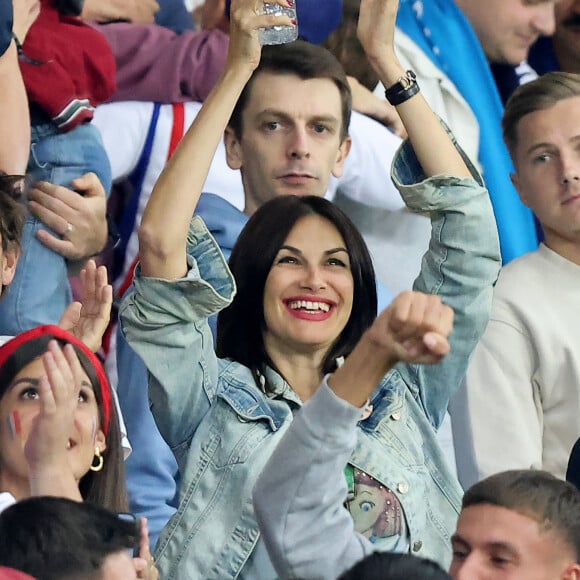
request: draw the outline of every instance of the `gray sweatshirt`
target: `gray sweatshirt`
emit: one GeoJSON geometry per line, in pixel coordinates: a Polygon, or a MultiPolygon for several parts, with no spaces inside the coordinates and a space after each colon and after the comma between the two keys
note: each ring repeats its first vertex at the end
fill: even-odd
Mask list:
{"type": "Polygon", "coordinates": [[[269,460],[254,489],[253,498],[256,517],[273,564],[281,578],[334,579],[361,559],[376,550],[371,542],[355,531],[352,517],[343,505],[347,496],[347,486],[344,471],[357,441],[357,427],[362,411],[336,396],[328,386],[325,379],[313,397],[303,406],[269,460]]]}

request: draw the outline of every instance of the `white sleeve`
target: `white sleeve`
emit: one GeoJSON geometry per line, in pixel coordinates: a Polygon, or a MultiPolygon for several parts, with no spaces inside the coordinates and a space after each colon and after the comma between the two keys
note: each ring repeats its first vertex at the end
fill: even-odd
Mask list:
{"type": "Polygon", "coordinates": [[[543,426],[540,391],[534,377],[534,349],[532,343],[521,328],[509,321],[492,317],[481,340],[475,350],[466,375],[465,384],[454,400],[451,408],[458,469],[462,485],[466,487],[492,474],[509,469],[542,469],[542,441],[543,426]]]}
{"type": "Polygon", "coordinates": [[[121,444],[123,451],[123,455],[125,461],[132,452],[132,447],[128,438],[127,428],[126,427],[119,402],[117,393],[116,389],[111,389],[112,394],[118,418],[121,437],[121,444]]]}
{"type": "Polygon", "coordinates": [[[0,513],[1,513],[6,509],[17,502],[13,495],[8,492],[3,492],[1,493],[0,494],[0,513]]]}
{"type": "Polygon", "coordinates": [[[105,149],[110,160],[113,179],[115,181],[125,178],[135,169],[144,147],[152,115],[154,105],[150,102],[140,102],[129,101],[104,104],[97,107],[94,114],[93,123],[100,131],[105,149]]]}

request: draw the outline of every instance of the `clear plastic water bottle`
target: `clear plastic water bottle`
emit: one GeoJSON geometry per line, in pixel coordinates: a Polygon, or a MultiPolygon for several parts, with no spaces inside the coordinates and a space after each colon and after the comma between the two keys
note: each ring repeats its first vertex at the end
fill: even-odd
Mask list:
{"type": "MultiPolygon", "coordinates": [[[[275,27],[261,28],[259,31],[259,40],[261,45],[273,45],[291,42],[297,39],[298,35],[298,26],[273,26],[275,27]]],[[[291,8],[287,8],[275,3],[269,3],[265,2],[263,5],[263,13],[267,14],[286,15],[290,18],[296,21],[296,12],[295,5],[291,8]]]]}

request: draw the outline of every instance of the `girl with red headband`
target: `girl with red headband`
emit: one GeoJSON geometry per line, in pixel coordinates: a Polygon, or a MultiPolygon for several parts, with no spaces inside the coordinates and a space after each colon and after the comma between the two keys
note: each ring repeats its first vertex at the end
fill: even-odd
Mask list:
{"type": "MultiPolygon", "coordinates": [[[[32,496],[51,495],[91,502],[115,512],[126,512],[128,507],[120,427],[110,385],[102,364],[86,344],[59,326],[44,325],[20,334],[0,347],[0,510],[17,500],[32,496]]],[[[150,553],[147,524],[144,517],[141,521],[139,556],[133,560],[137,579],[158,580],[158,573],[150,553]]]]}
{"type": "Polygon", "coordinates": [[[0,491],[9,493],[17,500],[33,495],[60,495],[80,500],[87,500],[114,511],[126,511],[127,505],[123,459],[119,425],[109,383],[101,363],[92,351],[72,334],[56,326],[46,325],[24,332],[0,347],[0,491]]]}

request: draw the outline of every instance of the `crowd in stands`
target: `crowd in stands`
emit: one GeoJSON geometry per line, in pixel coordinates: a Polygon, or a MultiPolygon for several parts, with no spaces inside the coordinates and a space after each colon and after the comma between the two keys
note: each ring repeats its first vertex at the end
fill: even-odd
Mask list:
{"type": "Polygon", "coordinates": [[[282,8],[296,8],[297,18],[262,11],[265,0],[1,0],[0,13],[0,579],[75,580],[222,580],[327,579],[580,580],[580,0],[270,0],[282,8]],[[298,41],[262,47],[260,29],[298,26],[298,41]]]}

